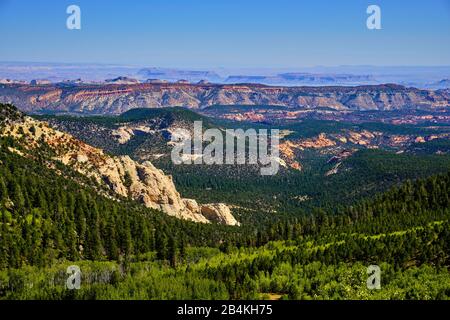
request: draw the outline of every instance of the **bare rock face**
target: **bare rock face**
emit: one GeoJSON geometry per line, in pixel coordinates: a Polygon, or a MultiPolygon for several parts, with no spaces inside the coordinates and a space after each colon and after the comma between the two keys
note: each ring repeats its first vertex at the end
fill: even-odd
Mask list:
{"type": "Polygon", "coordinates": [[[306,139],[300,142],[299,146],[303,148],[311,148],[318,149],[326,147],[334,146],[336,143],[328,138],[327,137],[325,133],[320,133],[316,138],[312,139],[306,139]]]}
{"type": "Polygon", "coordinates": [[[221,202],[216,204],[210,204],[201,206],[201,212],[208,220],[223,224],[230,225],[239,226],[240,224],[232,215],[229,207],[221,202]]]}
{"type": "Polygon", "coordinates": [[[101,185],[106,186],[117,195],[117,200],[121,197],[133,199],[142,203],[147,207],[160,210],[171,216],[196,222],[206,223],[215,222],[232,225],[239,225],[232,215],[229,208],[224,204],[213,204],[201,206],[194,200],[182,198],[176,189],[171,177],[164,174],[162,170],[158,169],[149,161],[139,163],[133,160],[128,156],[113,157],[106,154],[100,149],[95,148],[76,139],[70,135],[51,128],[44,122],[38,121],[28,117],[9,123],[0,130],[0,135],[21,138],[24,142],[23,146],[30,150],[40,146],[44,142],[53,150],[52,161],[57,160],[70,167],[84,176],[94,179],[101,185]]]}
{"type": "Polygon", "coordinates": [[[279,146],[280,154],[282,155],[286,165],[295,170],[301,171],[302,170],[302,166],[299,162],[295,160],[295,155],[294,150],[297,149],[302,149],[301,147],[292,142],[288,140],[287,141],[283,141],[279,146]]]}

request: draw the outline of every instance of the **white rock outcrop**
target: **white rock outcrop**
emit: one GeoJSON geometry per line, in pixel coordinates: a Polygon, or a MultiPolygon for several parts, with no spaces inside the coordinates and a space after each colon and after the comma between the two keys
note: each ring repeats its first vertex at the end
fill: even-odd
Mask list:
{"type": "Polygon", "coordinates": [[[211,204],[201,205],[201,211],[202,215],[208,219],[208,220],[217,222],[217,223],[229,225],[239,226],[240,224],[234,217],[231,213],[230,208],[226,205],[222,203],[217,203],[215,204],[211,204]]]}

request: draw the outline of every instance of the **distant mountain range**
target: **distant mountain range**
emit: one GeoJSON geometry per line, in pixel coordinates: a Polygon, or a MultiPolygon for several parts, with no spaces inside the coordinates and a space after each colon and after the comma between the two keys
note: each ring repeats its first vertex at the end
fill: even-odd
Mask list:
{"type": "Polygon", "coordinates": [[[127,78],[137,82],[185,82],[196,83],[201,81],[222,84],[247,83],[256,83],[270,85],[297,86],[302,85],[318,86],[331,85],[372,85],[386,83],[394,83],[421,88],[436,89],[449,88],[450,67],[446,66],[438,67],[400,67],[361,66],[314,67],[296,68],[214,68],[210,69],[170,68],[104,64],[75,64],[19,62],[0,62],[0,83],[38,80],[36,81],[91,83],[104,83],[106,79],[118,81],[122,78],[127,78]]]}
{"type": "Polygon", "coordinates": [[[0,84],[0,103],[12,103],[22,110],[30,113],[51,112],[65,112],[95,114],[118,114],[134,108],[149,108],[177,106],[199,109],[214,105],[275,105],[287,107],[309,109],[328,108],[340,111],[373,110],[408,110],[413,109],[436,110],[450,106],[450,90],[423,90],[392,84],[370,86],[346,87],[339,86],[317,87],[302,87],[268,86],[257,84],[227,85],[210,84],[168,83],[137,83],[129,84],[126,80],[126,84],[76,84],[68,83],[33,85],[23,84],[0,84]]]}
{"type": "Polygon", "coordinates": [[[429,84],[428,87],[434,89],[450,88],[450,79],[442,79],[442,80],[429,84]]]}
{"type": "Polygon", "coordinates": [[[283,73],[272,76],[248,76],[244,75],[238,76],[230,76],[226,78],[225,83],[256,83],[280,85],[331,85],[344,84],[349,85],[374,84],[378,83],[374,77],[370,75],[337,74],[327,74],[305,73],[283,73]]]}
{"type": "Polygon", "coordinates": [[[137,76],[142,79],[157,79],[175,82],[175,81],[184,80],[191,82],[198,82],[204,80],[212,82],[222,82],[223,78],[215,72],[211,71],[202,71],[180,70],[173,69],[153,68],[145,68],[137,71],[137,76]]]}

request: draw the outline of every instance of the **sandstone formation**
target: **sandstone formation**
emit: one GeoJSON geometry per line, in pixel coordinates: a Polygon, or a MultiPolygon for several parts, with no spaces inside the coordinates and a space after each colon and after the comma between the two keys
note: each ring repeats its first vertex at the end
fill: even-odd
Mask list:
{"type": "Polygon", "coordinates": [[[201,211],[202,215],[211,221],[214,221],[218,223],[229,225],[240,225],[239,223],[232,215],[229,207],[221,203],[216,204],[209,204],[201,206],[201,211]]]}

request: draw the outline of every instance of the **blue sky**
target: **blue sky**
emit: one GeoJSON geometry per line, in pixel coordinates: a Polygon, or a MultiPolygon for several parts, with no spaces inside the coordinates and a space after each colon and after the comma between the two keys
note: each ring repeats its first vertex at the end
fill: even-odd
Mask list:
{"type": "Polygon", "coordinates": [[[317,0],[311,1],[289,0],[131,0],[127,1],[101,0],[44,0],[36,1],[14,0],[0,0],[0,61],[79,62],[110,63],[189,68],[245,67],[268,68],[346,65],[450,65],[450,0],[409,1],[403,0],[341,0],[317,0]],[[382,14],[382,30],[368,30],[366,26],[366,7],[371,4],[380,5],[382,14]],[[66,7],[71,4],[79,5],[82,13],[82,30],[68,30],[66,26],[66,7]]]}

